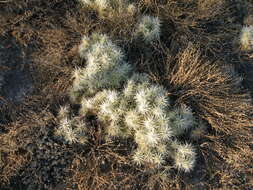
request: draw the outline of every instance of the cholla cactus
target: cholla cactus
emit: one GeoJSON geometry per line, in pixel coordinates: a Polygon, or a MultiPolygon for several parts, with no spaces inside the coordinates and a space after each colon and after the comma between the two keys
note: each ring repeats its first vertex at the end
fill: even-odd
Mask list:
{"type": "Polygon", "coordinates": [[[79,47],[79,53],[82,58],[85,59],[87,64],[85,68],[76,70],[73,75],[75,79],[70,93],[70,97],[73,102],[78,102],[83,94],[86,96],[90,96],[95,94],[99,91],[105,88],[119,88],[125,80],[126,81],[132,71],[132,67],[128,63],[124,62],[124,56],[121,50],[109,40],[109,38],[105,35],[95,33],[89,38],[84,36],[81,44],[79,47]]]}
{"type": "Polygon", "coordinates": [[[253,50],[253,26],[244,26],[242,29],[240,36],[240,43],[241,49],[245,51],[249,51],[253,50]]]}
{"type": "Polygon", "coordinates": [[[108,136],[115,136],[126,137],[133,136],[138,147],[134,155],[135,161],[141,156],[140,162],[148,161],[157,164],[162,163],[166,155],[164,150],[159,147],[166,147],[166,142],[171,138],[172,134],[171,128],[169,126],[169,119],[167,116],[169,101],[166,95],[166,90],[161,86],[152,84],[146,75],[142,74],[134,74],[127,83],[124,88],[118,91],[112,90],[104,90],[98,93],[93,97],[83,97],[81,105],[80,112],[83,114],[90,112],[95,112],[100,121],[102,121],[107,127],[108,136]],[[153,111],[160,110],[157,112],[153,111]]]}
{"type": "Polygon", "coordinates": [[[59,113],[60,124],[56,131],[55,130],[55,135],[63,138],[65,142],[70,144],[74,143],[78,143],[83,144],[87,141],[86,129],[86,125],[84,121],[78,117],[75,117],[71,119],[69,117],[69,112],[68,107],[61,107],[59,113]]]}
{"type": "Polygon", "coordinates": [[[174,108],[170,104],[170,100],[164,87],[157,84],[153,84],[146,74],[135,73],[130,65],[124,62],[124,55],[120,48],[115,45],[107,36],[95,33],[90,38],[83,37],[79,50],[80,55],[86,62],[86,68],[77,68],[73,74],[74,80],[70,95],[71,99],[76,103],[80,104],[79,116],[71,116],[69,106],[61,108],[59,112],[60,125],[56,131],[57,135],[63,137],[67,143],[83,143],[87,142],[86,125],[83,118],[90,114],[96,115],[100,122],[106,126],[106,138],[115,137],[129,137],[133,138],[137,145],[137,149],[133,153],[133,160],[138,164],[150,163],[159,167],[166,163],[166,158],[171,157],[175,160],[175,164],[177,168],[189,171],[193,168],[195,160],[195,152],[190,144],[181,144],[174,140],[180,135],[187,133],[192,127],[196,127],[197,123],[194,119],[191,109],[184,105],[174,108]]]}
{"type": "Polygon", "coordinates": [[[99,15],[102,16],[112,16],[112,13],[116,12],[119,13],[123,13],[134,14],[136,10],[135,5],[128,2],[130,1],[126,0],[80,0],[80,1],[84,6],[88,6],[98,11],[99,15]]]}
{"type": "Polygon", "coordinates": [[[188,144],[180,144],[179,142],[175,141],[176,142],[172,142],[172,146],[174,149],[174,154],[173,156],[175,165],[178,169],[183,170],[187,172],[193,169],[196,159],[196,153],[192,145],[188,144]]]}
{"type": "Polygon", "coordinates": [[[128,79],[126,84],[123,90],[124,96],[128,99],[133,97],[136,93],[139,88],[139,87],[144,88],[148,88],[149,85],[150,87],[150,81],[148,77],[148,75],[144,74],[135,73],[130,77],[132,78],[128,79]]]}
{"type": "Polygon", "coordinates": [[[170,126],[172,127],[173,133],[176,136],[181,135],[188,131],[194,126],[195,122],[193,114],[190,108],[185,105],[181,105],[180,107],[175,108],[170,112],[169,113],[170,126]]]}
{"type": "Polygon", "coordinates": [[[59,110],[58,117],[60,119],[68,118],[68,117],[70,113],[69,109],[70,111],[70,107],[68,106],[61,106],[59,110]]]}
{"type": "Polygon", "coordinates": [[[140,21],[137,27],[136,34],[136,35],[141,37],[143,38],[145,42],[149,43],[156,40],[159,40],[161,31],[160,32],[160,27],[161,23],[158,17],[148,16],[143,16],[140,21]]]}
{"type": "Polygon", "coordinates": [[[137,149],[135,152],[133,156],[133,160],[138,164],[140,165],[144,163],[151,163],[157,165],[158,167],[162,165],[164,162],[163,158],[164,156],[164,155],[149,148],[145,149],[147,150],[137,149]]]}
{"type": "Polygon", "coordinates": [[[100,106],[107,98],[108,92],[107,90],[103,90],[103,91],[97,93],[94,97],[90,98],[83,97],[81,101],[81,107],[79,111],[80,116],[81,115],[85,115],[89,113],[98,113],[99,109],[100,111],[100,106]]]}

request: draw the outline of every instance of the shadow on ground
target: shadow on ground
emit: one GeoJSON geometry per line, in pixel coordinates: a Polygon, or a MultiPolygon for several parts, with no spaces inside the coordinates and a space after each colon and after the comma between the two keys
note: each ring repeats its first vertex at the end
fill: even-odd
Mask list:
{"type": "Polygon", "coordinates": [[[12,36],[5,36],[0,38],[0,73],[1,81],[0,95],[1,99],[0,100],[0,104],[2,113],[0,117],[0,122],[4,122],[10,119],[12,114],[15,112],[15,107],[19,105],[32,90],[32,78],[30,74],[29,66],[30,62],[25,55],[21,48],[12,36]]]}

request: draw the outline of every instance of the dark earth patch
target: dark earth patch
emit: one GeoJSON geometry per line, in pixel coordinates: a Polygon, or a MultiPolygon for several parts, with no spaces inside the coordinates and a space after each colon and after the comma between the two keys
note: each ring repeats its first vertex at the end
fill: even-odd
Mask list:
{"type": "Polygon", "coordinates": [[[11,113],[15,108],[15,106],[19,105],[24,99],[32,90],[32,78],[28,67],[30,63],[26,56],[24,52],[12,36],[2,36],[0,39],[0,78],[1,82],[0,97],[1,97],[0,101],[1,111],[5,114],[1,114],[0,121],[2,121],[8,118],[7,110],[11,113]]]}
{"type": "Polygon", "coordinates": [[[9,37],[0,37],[0,60],[1,72],[3,72],[4,76],[2,89],[2,93],[5,100],[11,103],[17,103],[21,102],[26,95],[31,91],[32,87],[32,82],[29,70],[25,69],[29,63],[21,49],[17,43],[12,37],[8,36],[9,37]]]}

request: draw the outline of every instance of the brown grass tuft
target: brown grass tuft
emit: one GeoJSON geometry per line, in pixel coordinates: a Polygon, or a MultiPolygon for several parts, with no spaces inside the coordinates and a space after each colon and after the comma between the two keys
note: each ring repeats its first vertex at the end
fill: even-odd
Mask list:
{"type": "MultiPolygon", "coordinates": [[[[191,106],[202,118],[207,120],[212,126],[220,131],[224,131],[229,132],[241,129],[246,126],[253,126],[253,106],[251,105],[252,101],[249,94],[242,89],[241,80],[233,74],[228,73],[232,71],[228,68],[220,68],[217,64],[208,62],[201,58],[200,52],[191,45],[178,56],[176,67],[168,70],[168,80],[174,90],[174,92],[178,98],[177,102],[183,102],[191,106]]],[[[170,63],[168,63],[169,67],[170,63]]]]}

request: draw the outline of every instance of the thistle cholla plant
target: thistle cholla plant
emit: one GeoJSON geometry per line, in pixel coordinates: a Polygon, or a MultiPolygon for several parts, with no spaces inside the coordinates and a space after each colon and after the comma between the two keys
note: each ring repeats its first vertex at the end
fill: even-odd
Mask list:
{"type": "Polygon", "coordinates": [[[60,122],[59,126],[55,132],[56,135],[63,138],[64,141],[71,144],[73,143],[77,143],[84,144],[86,141],[87,143],[87,138],[86,131],[87,133],[86,123],[84,122],[84,118],[81,118],[77,116],[72,118],[70,115],[70,111],[69,106],[62,106],[59,111],[58,118],[59,116],[60,122]]]}
{"type": "Polygon", "coordinates": [[[133,67],[124,61],[124,56],[121,50],[109,40],[107,36],[98,34],[93,34],[91,38],[84,36],[81,44],[79,48],[79,53],[81,58],[85,59],[87,64],[85,68],[75,70],[74,75],[75,79],[70,93],[70,97],[73,102],[79,101],[82,96],[86,97],[95,95],[98,92],[104,89],[116,89],[120,87],[129,77],[133,67]]]}
{"type": "Polygon", "coordinates": [[[244,26],[241,31],[240,38],[240,45],[242,50],[245,51],[252,51],[253,49],[253,26],[244,26]]]}
{"type": "Polygon", "coordinates": [[[146,16],[142,16],[140,20],[138,26],[137,24],[136,35],[137,37],[141,37],[146,43],[149,43],[160,39],[160,32],[161,34],[160,28],[161,22],[159,18],[158,17],[150,16],[144,15],[146,16]]]}
{"type": "Polygon", "coordinates": [[[163,86],[152,83],[147,74],[143,74],[135,72],[131,65],[125,62],[123,53],[119,47],[112,43],[112,41],[105,35],[95,33],[89,38],[86,36],[83,37],[79,50],[80,57],[86,61],[86,67],[77,69],[73,72],[74,82],[70,92],[71,103],[80,104],[79,114],[70,118],[69,107],[61,107],[59,114],[60,124],[56,132],[56,134],[64,139],[68,143],[85,143],[89,136],[85,137],[87,128],[84,120],[85,116],[91,114],[96,115],[99,120],[106,128],[106,136],[109,138],[113,137],[130,138],[134,139],[137,145],[136,149],[133,153],[133,161],[139,164],[150,163],[158,167],[166,164],[166,158],[173,158],[176,167],[185,171],[190,171],[194,166],[196,155],[194,148],[190,143],[182,144],[176,138],[190,132],[191,128],[196,127],[197,123],[192,113],[191,109],[184,105],[177,107],[172,107],[166,90],[163,86]]]}
{"type": "Polygon", "coordinates": [[[103,17],[108,16],[110,17],[113,16],[113,13],[128,14],[132,15],[135,13],[136,9],[135,5],[131,3],[127,0],[79,0],[82,5],[87,6],[98,11],[99,15],[103,17]]]}

